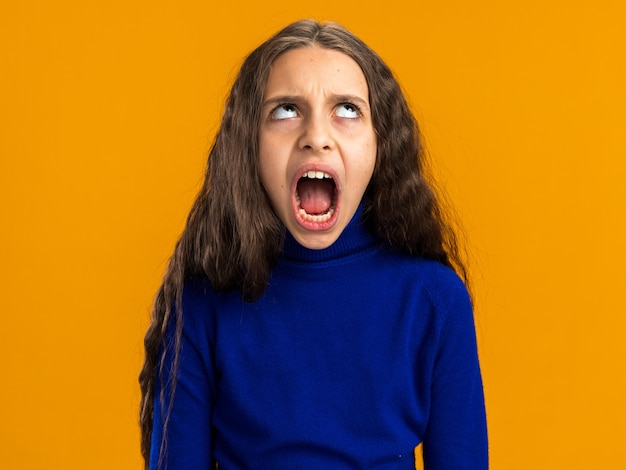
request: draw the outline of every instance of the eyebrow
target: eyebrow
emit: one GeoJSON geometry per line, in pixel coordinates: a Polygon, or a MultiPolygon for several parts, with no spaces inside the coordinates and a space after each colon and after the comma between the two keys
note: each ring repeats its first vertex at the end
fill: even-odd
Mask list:
{"type": "MultiPolygon", "coordinates": [[[[356,95],[348,94],[334,94],[329,96],[328,101],[333,102],[338,104],[343,103],[352,103],[363,109],[369,109],[368,101],[356,95]]],[[[288,103],[300,104],[306,102],[306,100],[303,96],[297,95],[280,95],[268,99],[263,102],[263,108],[266,108],[270,106],[277,106],[281,104],[288,103]]]]}

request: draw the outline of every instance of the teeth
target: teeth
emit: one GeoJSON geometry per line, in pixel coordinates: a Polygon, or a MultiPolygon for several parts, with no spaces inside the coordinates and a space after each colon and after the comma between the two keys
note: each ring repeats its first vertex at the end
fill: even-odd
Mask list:
{"type": "Polygon", "coordinates": [[[328,174],[324,172],[320,171],[311,170],[304,173],[302,177],[303,177],[311,179],[332,179],[332,177],[328,174]]]}
{"type": "MultiPolygon", "coordinates": [[[[317,215],[308,214],[303,208],[299,208],[298,211],[299,215],[305,220],[312,222],[324,222],[330,219],[334,213],[336,206],[334,202],[333,203],[327,212],[323,214],[317,215]]],[[[296,200],[298,207],[300,204],[300,198],[298,194],[295,195],[296,200]]]]}
{"type": "MultiPolygon", "coordinates": [[[[336,208],[334,201],[333,203],[327,212],[323,214],[318,215],[308,214],[304,209],[300,208],[297,210],[301,218],[305,220],[311,222],[324,222],[330,220],[334,213],[336,208]]],[[[324,179],[333,179],[331,175],[322,171],[310,170],[302,173],[302,178],[315,179],[323,180],[324,179]]],[[[300,199],[299,195],[296,190],[295,198],[297,205],[300,206],[300,199]]]]}
{"type": "Polygon", "coordinates": [[[304,209],[300,208],[298,212],[301,217],[305,220],[312,222],[324,222],[330,219],[335,211],[335,207],[333,205],[325,214],[317,215],[312,215],[307,213],[304,209]]]}

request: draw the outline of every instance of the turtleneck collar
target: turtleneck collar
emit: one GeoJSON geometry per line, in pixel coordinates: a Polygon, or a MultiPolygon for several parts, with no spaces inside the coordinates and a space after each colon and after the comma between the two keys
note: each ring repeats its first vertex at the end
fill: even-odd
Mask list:
{"type": "Polygon", "coordinates": [[[375,246],[379,243],[376,237],[363,220],[365,205],[362,201],[349,224],[346,227],[337,240],[330,246],[324,249],[318,250],[310,249],[300,245],[292,235],[287,231],[281,257],[286,259],[293,260],[311,262],[317,262],[328,261],[342,258],[375,246]]]}

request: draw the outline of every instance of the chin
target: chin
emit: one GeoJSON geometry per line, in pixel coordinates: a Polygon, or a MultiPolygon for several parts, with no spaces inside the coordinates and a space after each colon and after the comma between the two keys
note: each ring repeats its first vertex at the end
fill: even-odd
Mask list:
{"type": "Polygon", "coordinates": [[[325,233],[317,232],[312,232],[304,233],[300,230],[290,231],[291,235],[297,240],[299,244],[306,248],[314,250],[321,250],[330,247],[339,237],[342,231],[334,231],[325,233]]]}

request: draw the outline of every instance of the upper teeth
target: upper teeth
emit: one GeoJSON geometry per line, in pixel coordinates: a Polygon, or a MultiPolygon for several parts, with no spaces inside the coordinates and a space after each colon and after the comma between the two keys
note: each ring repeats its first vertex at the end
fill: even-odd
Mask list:
{"type": "Polygon", "coordinates": [[[303,177],[305,177],[311,179],[322,179],[326,178],[331,179],[333,178],[328,174],[324,172],[320,171],[310,170],[311,171],[304,172],[303,177]]]}

